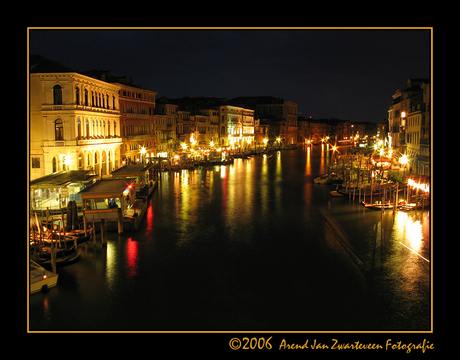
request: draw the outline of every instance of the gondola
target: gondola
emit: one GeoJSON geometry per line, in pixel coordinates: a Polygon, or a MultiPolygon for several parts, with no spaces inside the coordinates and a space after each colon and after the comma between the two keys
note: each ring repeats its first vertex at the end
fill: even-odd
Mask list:
{"type": "Polygon", "coordinates": [[[383,207],[383,210],[388,209],[393,209],[394,205],[395,204],[388,203],[386,202],[382,204],[383,203],[375,203],[373,204],[362,201],[361,204],[366,208],[368,208],[373,210],[377,210],[381,211],[383,207]]]}

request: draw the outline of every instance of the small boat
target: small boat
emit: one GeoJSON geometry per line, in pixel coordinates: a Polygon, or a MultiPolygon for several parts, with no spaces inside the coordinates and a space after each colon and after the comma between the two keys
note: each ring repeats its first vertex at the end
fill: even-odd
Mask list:
{"type": "Polygon", "coordinates": [[[332,181],[328,174],[324,174],[326,175],[323,175],[314,179],[314,183],[317,184],[328,184],[332,182],[332,181]]]}
{"type": "Polygon", "coordinates": [[[345,196],[345,195],[335,190],[333,191],[332,191],[329,193],[333,196],[337,197],[341,197],[345,196]]]}
{"type": "Polygon", "coordinates": [[[329,193],[333,196],[338,197],[342,197],[346,195],[344,194],[338,190],[338,187],[340,186],[337,185],[335,190],[334,190],[329,193]]]}
{"type": "Polygon", "coordinates": [[[29,270],[30,290],[29,289],[30,294],[36,293],[40,291],[45,291],[52,287],[57,286],[58,277],[59,275],[52,272],[46,270],[34,261],[30,260],[30,266],[29,270]]]}
{"type": "MultiPolygon", "coordinates": [[[[68,249],[58,249],[54,250],[56,257],[56,267],[62,267],[73,264],[79,260],[82,251],[73,246],[72,248],[68,249]]],[[[35,261],[38,265],[48,269],[52,269],[51,254],[51,247],[42,247],[40,252],[31,254],[35,261]]]]}
{"type": "Polygon", "coordinates": [[[393,209],[394,206],[395,205],[387,202],[383,203],[375,203],[373,204],[362,201],[361,204],[366,208],[368,208],[374,210],[382,210],[383,207],[383,210],[388,209],[393,209]]]}

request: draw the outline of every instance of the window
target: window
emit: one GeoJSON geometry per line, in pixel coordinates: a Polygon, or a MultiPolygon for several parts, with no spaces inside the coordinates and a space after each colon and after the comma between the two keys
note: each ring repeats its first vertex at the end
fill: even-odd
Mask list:
{"type": "Polygon", "coordinates": [[[80,139],[82,135],[81,130],[81,121],[79,117],[77,120],[77,133],[78,139],[80,139]]]}
{"type": "Polygon", "coordinates": [[[54,105],[62,105],[62,89],[60,85],[56,85],[53,87],[54,105]]]}
{"type": "Polygon", "coordinates": [[[75,88],[75,89],[76,105],[80,105],[80,91],[78,87],[75,88]]]}
{"type": "Polygon", "coordinates": [[[63,127],[63,121],[60,119],[59,119],[55,121],[55,140],[64,140],[63,127]]]}
{"type": "Polygon", "coordinates": [[[34,157],[32,159],[32,168],[40,168],[40,158],[34,157]]]}
{"type": "Polygon", "coordinates": [[[86,88],[84,91],[84,105],[87,106],[88,106],[88,92],[86,88]]]}

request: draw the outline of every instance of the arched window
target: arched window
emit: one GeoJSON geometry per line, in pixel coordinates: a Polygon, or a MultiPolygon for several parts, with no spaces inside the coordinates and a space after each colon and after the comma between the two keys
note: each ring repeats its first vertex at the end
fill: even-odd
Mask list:
{"type": "Polygon", "coordinates": [[[88,106],[88,91],[86,88],[84,91],[84,105],[87,106],[88,106]]]}
{"type": "Polygon", "coordinates": [[[77,138],[80,139],[82,135],[81,124],[81,120],[79,117],[77,120],[77,138]]]}
{"type": "Polygon", "coordinates": [[[55,140],[64,140],[63,127],[63,121],[60,119],[59,119],[55,121],[55,140]]]}
{"type": "Polygon", "coordinates": [[[56,157],[53,157],[52,162],[52,171],[53,173],[57,171],[57,166],[56,157]]]}
{"type": "Polygon", "coordinates": [[[86,119],[86,124],[85,122],[86,127],[86,131],[85,136],[88,137],[90,136],[90,128],[89,121],[90,120],[86,119]]]}
{"type": "Polygon", "coordinates": [[[75,89],[76,105],[80,105],[80,90],[77,86],[75,89]]]}
{"type": "Polygon", "coordinates": [[[56,84],[53,88],[54,105],[62,105],[62,90],[61,86],[56,84]]]}

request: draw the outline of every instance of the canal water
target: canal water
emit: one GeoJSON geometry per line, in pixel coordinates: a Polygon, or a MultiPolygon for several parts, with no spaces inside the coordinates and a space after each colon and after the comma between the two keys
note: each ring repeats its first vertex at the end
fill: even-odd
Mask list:
{"type": "Polygon", "coordinates": [[[272,157],[256,156],[246,159],[235,159],[234,165],[206,167],[174,173],[163,173],[157,189],[153,194],[144,220],[138,232],[109,233],[107,244],[102,247],[99,235],[96,246],[91,243],[81,246],[82,255],[79,262],[59,270],[58,286],[47,292],[31,295],[29,306],[29,330],[304,330],[431,330],[430,225],[429,212],[380,212],[366,209],[346,197],[334,198],[330,196],[331,186],[314,184],[313,179],[326,171],[332,153],[318,145],[310,148],[274,152],[272,157]]]}

